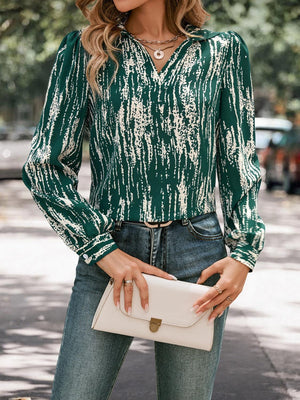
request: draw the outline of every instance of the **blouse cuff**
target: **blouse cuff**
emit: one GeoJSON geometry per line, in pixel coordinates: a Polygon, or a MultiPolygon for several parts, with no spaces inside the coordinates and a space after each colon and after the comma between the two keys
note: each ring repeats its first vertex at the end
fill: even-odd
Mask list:
{"type": "Polygon", "coordinates": [[[119,248],[109,232],[101,234],[96,237],[91,241],[75,252],[81,257],[82,257],[86,264],[91,265],[95,263],[108,254],[114,250],[119,248]]]}
{"type": "Polygon", "coordinates": [[[250,270],[249,272],[253,272],[259,253],[256,249],[253,248],[250,244],[246,243],[239,243],[239,245],[231,252],[230,257],[231,257],[241,262],[251,269],[250,270]]]}

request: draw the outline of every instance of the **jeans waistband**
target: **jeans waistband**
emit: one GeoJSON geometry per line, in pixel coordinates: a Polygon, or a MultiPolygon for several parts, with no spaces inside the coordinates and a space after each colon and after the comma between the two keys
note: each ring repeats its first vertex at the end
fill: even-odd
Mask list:
{"type": "Polygon", "coordinates": [[[187,225],[189,220],[193,221],[193,219],[200,219],[204,218],[210,214],[216,214],[215,210],[202,214],[198,214],[191,217],[184,217],[179,219],[166,221],[141,221],[121,220],[114,220],[115,226],[115,228],[119,229],[121,227],[122,223],[126,223],[135,224],[143,226],[147,226],[151,228],[155,228],[158,227],[158,228],[171,225],[173,221],[174,222],[177,221],[181,223],[183,225],[187,225]]]}

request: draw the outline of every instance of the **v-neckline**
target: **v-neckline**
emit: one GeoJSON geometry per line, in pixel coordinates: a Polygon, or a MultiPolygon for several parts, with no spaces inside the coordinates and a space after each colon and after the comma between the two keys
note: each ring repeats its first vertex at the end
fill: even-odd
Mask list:
{"type": "Polygon", "coordinates": [[[156,79],[160,81],[161,82],[163,82],[166,77],[169,67],[173,60],[176,56],[178,57],[181,52],[187,45],[192,43],[192,41],[190,37],[186,37],[186,39],[179,44],[162,67],[160,71],[158,71],[154,62],[151,56],[147,50],[145,48],[123,25],[122,28],[125,33],[136,43],[136,45],[140,47],[156,79]]]}

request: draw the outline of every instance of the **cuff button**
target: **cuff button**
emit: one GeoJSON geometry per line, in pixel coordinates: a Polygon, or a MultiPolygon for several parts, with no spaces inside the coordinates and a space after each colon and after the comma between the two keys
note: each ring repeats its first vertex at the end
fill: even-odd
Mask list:
{"type": "Polygon", "coordinates": [[[88,255],[87,254],[83,254],[83,258],[86,259],[88,258],[88,255]]]}

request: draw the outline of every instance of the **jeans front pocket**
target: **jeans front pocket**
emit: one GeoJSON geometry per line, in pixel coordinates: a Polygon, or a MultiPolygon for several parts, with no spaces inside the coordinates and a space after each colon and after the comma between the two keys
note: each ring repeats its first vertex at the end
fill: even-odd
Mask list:
{"type": "Polygon", "coordinates": [[[187,227],[189,232],[195,237],[204,240],[216,240],[223,239],[223,235],[218,218],[216,212],[212,212],[204,214],[198,215],[188,219],[187,227]]]}

